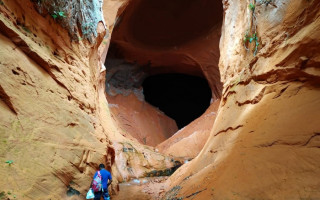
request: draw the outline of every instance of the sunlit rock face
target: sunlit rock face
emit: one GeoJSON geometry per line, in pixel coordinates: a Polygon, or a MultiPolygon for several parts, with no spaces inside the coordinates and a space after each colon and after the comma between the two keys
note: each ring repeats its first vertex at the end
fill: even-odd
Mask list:
{"type": "MultiPolygon", "coordinates": [[[[111,139],[119,137],[121,142],[125,140],[122,136],[117,125],[112,118],[105,95],[105,74],[100,73],[103,69],[100,61],[103,51],[98,51],[99,44],[109,43],[108,30],[112,30],[112,25],[116,17],[109,12],[107,20],[103,24],[102,8],[95,5],[101,5],[101,1],[94,0],[84,6],[72,1],[72,12],[64,7],[71,2],[53,1],[24,1],[0,0],[0,7],[0,139],[1,143],[0,148],[1,175],[0,188],[1,197],[12,199],[67,199],[71,195],[75,194],[74,198],[83,198],[90,184],[93,174],[100,163],[104,163],[114,176],[114,184],[111,189],[116,189],[117,180],[127,177],[127,170],[116,166],[119,162],[114,158],[118,153],[117,149],[120,145],[112,146],[111,139]],[[85,24],[92,28],[90,34],[86,35],[82,29],[85,24]],[[85,14],[84,18],[78,19],[80,13],[85,14]],[[77,23],[72,19],[76,18],[77,23]]],[[[129,177],[136,177],[154,169],[164,169],[173,165],[174,160],[148,149],[146,157],[141,156],[146,147],[131,145],[135,147],[135,156],[130,156],[135,162],[136,167],[129,177]],[[158,158],[146,164],[147,156],[158,158]]],[[[114,2],[106,2],[104,9],[112,8],[114,13],[126,1],[114,2]]]]}
{"type": "MultiPolygon", "coordinates": [[[[90,181],[92,174],[101,161],[111,166],[107,158],[111,147],[98,115],[100,109],[97,103],[98,97],[98,79],[100,68],[98,61],[97,47],[106,31],[102,24],[95,23],[96,35],[90,38],[92,44],[85,39],[79,43],[72,42],[68,31],[61,26],[64,20],[69,19],[68,12],[64,11],[66,18],[61,16],[55,19],[49,12],[40,14],[37,10],[37,3],[30,1],[1,1],[0,8],[0,42],[1,46],[0,55],[0,95],[1,99],[0,104],[0,132],[1,142],[0,149],[1,169],[0,193],[5,192],[10,199],[62,199],[66,197],[69,185],[79,191],[84,192],[90,181]],[[5,161],[13,161],[11,165],[5,163],[5,161]]],[[[95,11],[88,9],[82,11],[89,15],[87,19],[95,11]]],[[[64,9],[56,5],[55,10],[64,9]]],[[[75,32],[79,37],[81,36],[80,32],[75,32]]],[[[49,3],[54,1],[45,1],[49,3]]]]}
{"type": "Polygon", "coordinates": [[[224,84],[219,112],[207,143],[198,156],[171,177],[171,187],[175,193],[169,191],[163,199],[184,197],[196,193],[195,199],[318,199],[320,195],[318,188],[320,184],[319,138],[320,126],[319,122],[320,116],[319,92],[320,79],[319,66],[320,52],[316,50],[319,44],[320,32],[319,10],[320,6],[319,1],[300,1],[296,0],[280,1],[257,1],[253,10],[248,1],[238,0],[236,1],[224,1],[224,16],[220,46],[220,60],[219,64],[221,79],[224,84]],[[244,40],[246,33],[253,38],[251,43],[244,40]],[[257,47],[256,56],[254,56],[256,41],[260,44],[257,47]],[[256,26],[256,39],[252,36],[254,32],[253,27],[256,26]]]}
{"type": "Polygon", "coordinates": [[[160,150],[159,151],[171,156],[182,157],[186,160],[196,157],[203,147],[210,135],[211,129],[215,120],[219,106],[220,101],[216,99],[216,101],[212,103],[206,111],[198,118],[177,132],[171,137],[155,147],[160,150]]]}

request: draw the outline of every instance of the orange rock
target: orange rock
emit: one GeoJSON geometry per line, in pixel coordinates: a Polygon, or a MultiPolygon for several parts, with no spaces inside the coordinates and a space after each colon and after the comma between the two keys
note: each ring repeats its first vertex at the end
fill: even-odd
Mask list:
{"type": "Polygon", "coordinates": [[[320,84],[319,73],[314,64],[319,62],[319,51],[315,50],[320,38],[319,19],[320,3],[316,1],[293,1],[273,1],[269,4],[257,1],[255,8],[257,31],[260,43],[256,57],[253,56],[253,43],[248,53],[244,48],[243,39],[252,18],[252,11],[248,9],[248,1],[225,1],[225,14],[220,45],[221,55],[219,66],[224,87],[219,112],[207,143],[201,152],[193,161],[182,167],[170,178],[172,187],[182,186],[174,197],[185,197],[195,193],[194,199],[208,199],[211,195],[213,199],[299,199],[303,198],[316,199],[320,197],[319,191],[315,189],[320,185],[319,143],[320,95],[318,88],[320,84]]]}
{"type": "Polygon", "coordinates": [[[167,139],[175,133],[178,129],[175,121],[167,116],[162,112],[144,101],[139,100],[134,94],[127,95],[129,96],[118,95],[114,97],[110,96],[107,97],[109,103],[109,107],[113,116],[117,122],[119,127],[122,129],[121,133],[125,136],[129,138],[135,138],[139,142],[146,145],[155,146],[160,143],[167,139]]]}
{"type": "Polygon", "coordinates": [[[177,157],[181,157],[192,158],[196,157],[202,149],[208,138],[210,134],[211,129],[214,122],[217,114],[220,101],[218,100],[213,102],[203,115],[189,124],[187,126],[180,130],[171,137],[160,144],[156,147],[160,152],[177,157]]]}
{"type": "MultiPolygon", "coordinates": [[[[111,143],[117,143],[115,139],[111,142],[109,138],[122,138],[121,142],[125,141],[121,136],[119,131],[110,114],[104,90],[104,75],[101,71],[101,63],[97,45],[100,44],[106,31],[99,22],[96,43],[90,43],[84,39],[77,42],[72,42],[67,31],[58,23],[65,19],[53,19],[48,12],[41,15],[35,10],[35,1],[16,1],[2,0],[0,4],[0,42],[1,46],[0,55],[0,139],[0,161],[2,166],[0,170],[1,179],[0,184],[0,193],[12,194],[7,198],[28,199],[66,199],[69,184],[76,191],[85,194],[91,181],[93,174],[98,168],[99,163],[105,163],[114,176],[114,183],[122,179],[121,173],[127,173],[127,169],[117,168],[122,162],[115,159],[119,152],[115,150],[111,143]],[[12,160],[13,164],[5,164],[6,160],[12,160]]],[[[146,171],[156,169],[162,169],[173,165],[171,158],[162,155],[142,145],[136,148],[138,156],[131,156],[136,169],[131,176],[140,176],[146,171]],[[147,163],[146,158],[150,158],[151,163],[147,163]],[[143,151],[146,157],[142,156],[143,151]]],[[[48,0],[42,3],[50,3],[48,0]]],[[[115,184],[112,190],[116,190],[115,184]]]]}
{"type": "MultiPolygon", "coordinates": [[[[48,11],[39,15],[34,1],[0,0],[0,135],[1,189],[9,198],[26,199],[66,199],[68,189],[73,188],[81,193],[82,198],[99,163],[104,162],[115,177],[112,192],[117,192],[116,183],[136,178],[143,177],[146,172],[173,167],[176,158],[165,155],[195,157],[192,161],[183,165],[164,183],[159,177],[144,186],[136,185],[127,191],[140,191],[132,198],[141,199],[159,198],[161,191],[164,199],[183,198],[207,199],[319,199],[320,173],[319,149],[320,145],[320,101],[319,45],[320,31],[320,2],[315,0],[257,1],[253,9],[249,9],[248,1],[223,1],[223,10],[219,1],[166,2],[162,2],[134,1],[120,17],[128,1],[104,1],[106,28],[100,21],[97,25],[97,36],[77,42],[71,40],[67,19],[53,19],[48,11]],[[111,97],[108,103],[105,93],[105,72],[102,66],[110,41],[111,32],[113,36],[113,43],[126,60],[150,65],[149,74],[177,72],[203,76],[208,80],[214,99],[221,99],[212,104],[203,115],[157,147],[162,153],[157,152],[156,148],[140,144],[156,145],[171,135],[177,129],[173,121],[132,95],[111,97]],[[153,14],[157,17],[148,19],[151,23],[150,30],[145,30],[141,18],[153,14]],[[125,129],[124,120],[118,116],[123,115],[136,128],[125,129]],[[252,44],[243,39],[246,35],[251,37],[255,32],[255,27],[257,36],[252,44]],[[159,119],[165,122],[151,126],[144,119],[155,122],[159,119]],[[162,130],[159,135],[151,137],[156,128],[162,130]],[[253,53],[256,42],[260,42],[255,57],[253,53]],[[128,29],[133,25],[140,28],[133,31],[128,29]],[[155,42],[153,36],[157,36],[159,40],[155,42]],[[159,6],[166,9],[153,9],[159,6]],[[116,21],[120,23],[115,30],[116,21]]],[[[75,27],[75,36],[80,35],[79,27],[75,27]]]]}

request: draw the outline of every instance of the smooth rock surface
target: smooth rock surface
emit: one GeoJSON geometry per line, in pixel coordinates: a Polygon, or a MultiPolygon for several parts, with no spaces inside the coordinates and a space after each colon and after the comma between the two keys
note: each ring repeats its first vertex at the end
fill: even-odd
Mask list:
{"type": "Polygon", "coordinates": [[[316,50],[319,42],[320,34],[319,9],[320,5],[319,1],[300,1],[296,0],[280,1],[275,0],[268,4],[258,1],[255,7],[255,14],[257,18],[257,29],[260,45],[256,57],[253,56],[253,43],[248,53],[244,48],[243,39],[253,13],[248,7],[248,1],[236,0],[238,1],[224,1],[224,9],[225,13],[220,44],[221,55],[219,66],[224,87],[219,112],[207,143],[196,159],[181,168],[171,177],[171,188],[180,186],[179,191],[173,195],[169,191],[163,199],[174,197],[185,197],[193,194],[196,199],[318,199],[320,194],[318,189],[320,185],[319,138],[320,126],[319,121],[320,117],[319,66],[319,51],[316,50]]]}

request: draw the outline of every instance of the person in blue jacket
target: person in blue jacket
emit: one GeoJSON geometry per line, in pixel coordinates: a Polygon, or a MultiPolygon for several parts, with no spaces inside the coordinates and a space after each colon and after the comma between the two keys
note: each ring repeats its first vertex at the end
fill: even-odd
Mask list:
{"type": "MultiPolygon", "coordinates": [[[[94,196],[94,200],[100,200],[102,196],[104,200],[110,200],[110,197],[108,191],[108,187],[111,183],[112,181],[112,177],[110,172],[105,169],[105,165],[104,164],[100,164],[99,166],[100,170],[99,169],[101,176],[102,191],[94,192],[95,198],[94,196]]],[[[95,179],[98,174],[98,170],[94,175],[93,179],[95,179]]],[[[92,185],[93,181],[92,180],[90,187],[91,189],[92,185]]]]}

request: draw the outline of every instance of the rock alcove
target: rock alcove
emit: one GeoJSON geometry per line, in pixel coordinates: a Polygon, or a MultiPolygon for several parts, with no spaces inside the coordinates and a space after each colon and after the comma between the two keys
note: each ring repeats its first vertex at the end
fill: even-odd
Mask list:
{"type": "MultiPolygon", "coordinates": [[[[125,131],[124,135],[135,138],[141,143],[156,146],[170,137],[180,129],[186,126],[204,114],[207,109],[212,113],[216,112],[218,103],[214,104],[214,109],[209,107],[211,102],[220,99],[222,86],[218,67],[219,53],[219,42],[222,17],[222,5],[220,1],[210,1],[206,0],[186,1],[179,0],[167,1],[158,1],[138,0],[130,3],[119,17],[113,31],[109,51],[105,62],[106,70],[106,84],[107,98],[116,116],[118,123],[125,131]],[[157,124],[158,129],[150,129],[146,123],[157,124]],[[138,117],[140,111],[149,112],[148,116],[138,117]],[[150,105],[142,108],[137,108],[137,104],[150,105]],[[129,109],[129,105],[134,106],[129,109]]],[[[194,130],[187,130],[190,135],[194,130]]],[[[214,120],[209,123],[211,127],[214,120]]],[[[207,133],[208,124],[205,128],[207,133]]]]}

